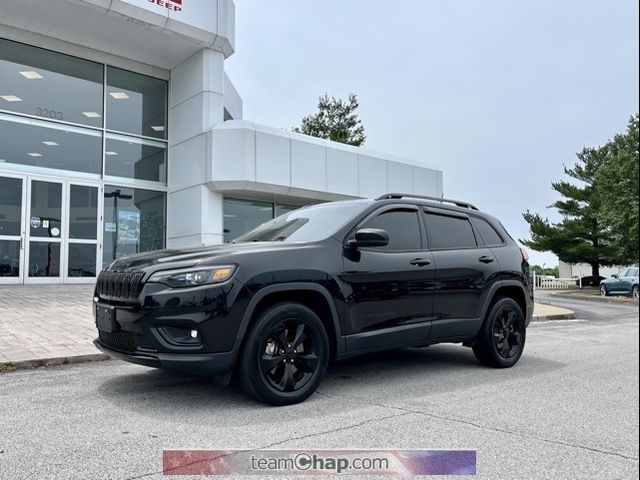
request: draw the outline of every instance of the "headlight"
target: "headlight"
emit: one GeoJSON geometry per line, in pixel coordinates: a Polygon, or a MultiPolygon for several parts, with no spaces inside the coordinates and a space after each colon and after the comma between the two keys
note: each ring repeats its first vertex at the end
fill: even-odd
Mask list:
{"type": "Polygon", "coordinates": [[[232,277],[236,269],[233,265],[215,267],[166,271],[162,271],[152,274],[148,282],[153,283],[162,283],[174,288],[190,287],[224,282],[232,277]]]}

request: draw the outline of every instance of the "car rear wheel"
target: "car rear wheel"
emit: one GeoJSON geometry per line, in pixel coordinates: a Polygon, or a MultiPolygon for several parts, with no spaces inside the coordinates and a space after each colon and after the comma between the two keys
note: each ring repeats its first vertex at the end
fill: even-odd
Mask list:
{"type": "Polygon", "coordinates": [[[600,292],[601,296],[605,297],[608,296],[608,291],[605,285],[601,285],[600,288],[600,292]]]}
{"type": "Polygon", "coordinates": [[[329,357],[329,343],[326,331],[321,321],[313,311],[303,305],[295,303],[281,303],[271,307],[260,314],[250,331],[242,353],[240,377],[244,390],[254,398],[275,405],[287,405],[302,402],[316,390],[327,368],[329,357]]]}
{"type": "Polygon", "coordinates": [[[484,322],[480,333],[473,346],[473,351],[477,359],[484,365],[497,368],[507,368],[516,364],[523,353],[526,336],[525,318],[520,307],[517,302],[510,298],[500,298],[492,306],[484,322]]]}

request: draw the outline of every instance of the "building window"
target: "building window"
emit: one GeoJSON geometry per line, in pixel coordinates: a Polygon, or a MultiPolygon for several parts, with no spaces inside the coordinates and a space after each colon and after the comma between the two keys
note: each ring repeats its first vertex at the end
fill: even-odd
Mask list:
{"type": "Polygon", "coordinates": [[[0,109],[62,121],[97,127],[101,127],[103,120],[103,65],[74,57],[7,40],[0,39],[0,109]]]}
{"type": "Polygon", "coordinates": [[[166,183],[166,145],[162,142],[116,134],[106,133],[105,162],[105,174],[111,176],[166,183]]]}
{"type": "Polygon", "coordinates": [[[100,175],[102,168],[102,134],[98,131],[0,113],[0,161],[27,166],[79,172],[100,175]]]}
{"type": "Polygon", "coordinates": [[[161,139],[165,139],[167,134],[167,82],[162,80],[112,67],[107,67],[107,110],[106,127],[110,130],[161,139]]]}
{"type": "Polygon", "coordinates": [[[164,248],[165,241],[166,209],[166,194],[163,192],[112,186],[105,186],[104,193],[103,256],[103,267],[107,266],[116,259],[122,256],[164,248]]]}
{"type": "Polygon", "coordinates": [[[252,229],[274,218],[300,208],[302,206],[288,205],[276,203],[224,198],[224,242],[227,243],[240,236],[252,229]]]}

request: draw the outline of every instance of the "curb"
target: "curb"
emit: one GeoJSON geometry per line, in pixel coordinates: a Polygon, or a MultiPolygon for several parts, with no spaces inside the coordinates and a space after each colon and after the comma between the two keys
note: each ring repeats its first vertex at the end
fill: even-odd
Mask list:
{"type": "Polygon", "coordinates": [[[542,322],[560,320],[567,320],[576,318],[575,311],[570,313],[562,314],[540,315],[535,315],[532,317],[531,322],[542,322]]]}
{"type": "Polygon", "coordinates": [[[25,360],[13,362],[0,362],[0,373],[10,372],[16,370],[31,369],[41,367],[50,367],[71,364],[102,361],[110,360],[112,358],[105,354],[99,353],[94,354],[88,354],[63,357],[42,358],[29,360],[25,360]]]}
{"type": "Polygon", "coordinates": [[[638,301],[631,298],[610,296],[604,297],[597,295],[592,295],[579,293],[549,292],[551,295],[568,299],[574,299],[591,301],[602,302],[616,303],[623,304],[638,305],[638,301]]]}

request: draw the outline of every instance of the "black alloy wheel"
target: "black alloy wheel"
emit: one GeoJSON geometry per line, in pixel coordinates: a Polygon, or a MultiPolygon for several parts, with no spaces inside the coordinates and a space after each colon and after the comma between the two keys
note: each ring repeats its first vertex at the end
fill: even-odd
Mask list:
{"type": "Polygon", "coordinates": [[[525,317],[518,303],[511,298],[501,298],[494,302],[487,315],[480,332],[473,345],[473,351],[477,359],[484,365],[499,368],[507,368],[516,364],[523,353],[526,337],[525,317]]]}
{"type": "Polygon", "coordinates": [[[280,303],[269,308],[261,313],[252,326],[241,355],[240,370],[241,383],[247,392],[256,399],[275,405],[287,405],[304,401],[316,390],[327,368],[330,353],[328,337],[322,321],[311,309],[299,303],[280,303]]]}
{"type": "Polygon", "coordinates": [[[305,385],[317,370],[319,363],[319,356],[315,353],[314,334],[309,326],[297,319],[290,319],[276,324],[267,337],[263,346],[260,362],[262,373],[273,388],[282,392],[292,392],[301,388],[305,385]]]}

